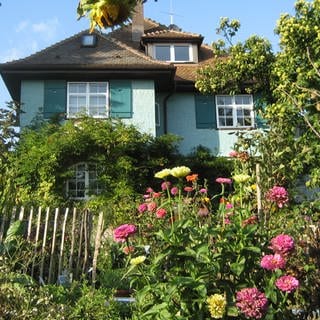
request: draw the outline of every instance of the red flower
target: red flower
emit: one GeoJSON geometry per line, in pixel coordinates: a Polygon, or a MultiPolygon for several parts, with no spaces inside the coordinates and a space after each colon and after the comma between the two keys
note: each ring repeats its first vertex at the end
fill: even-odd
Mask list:
{"type": "Polygon", "coordinates": [[[192,192],[193,191],[193,187],[186,186],[185,188],[184,186],[184,191],[188,192],[192,192]]]}
{"type": "Polygon", "coordinates": [[[156,210],[157,206],[156,202],[152,201],[153,202],[149,202],[147,205],[148,211],[153,212],[156,210]]]}
{"type": "Polygon", "coordinates": [[[167,212],[164,208],[159,208],[156,212],[156,217],[159,218],[164,218],[166,216],[167,212]]]}
{"type": "Polygon", "coordinates": [[[134,250],[135,250],[133,246],[127,246],[123,248],[123,252],[127,255],[134,252],[134,250]]]}

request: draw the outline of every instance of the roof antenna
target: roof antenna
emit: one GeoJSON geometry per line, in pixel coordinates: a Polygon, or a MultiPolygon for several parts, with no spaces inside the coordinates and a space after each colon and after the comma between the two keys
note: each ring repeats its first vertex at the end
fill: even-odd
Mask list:
{"type": "Polygon", "coordinates": [[[174,16],[179,16],[179,15],[174,13],[173,8],[173,0],[170,0],[170,10],[169,12],[165,12],[163,13],[169,14],[170,18],[170,22],[169,29],[177,31],[181,31],[181,30],[178,26],[174,24],[174,16]]]}

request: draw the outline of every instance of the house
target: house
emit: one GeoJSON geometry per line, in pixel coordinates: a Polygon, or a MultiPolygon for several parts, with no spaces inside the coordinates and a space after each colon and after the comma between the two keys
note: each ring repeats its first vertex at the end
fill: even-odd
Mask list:
{"type": "Polygon", "coordinates": [[[253,106],[253,95],[201,95],[194,87],[195,80],[198,68],[209,63],[212,58],[212,52],[209,46],[203,44],[202,35],[182,31],[175,25],[166,26],[149,19],[144,19],[142,4],[133,16],[132,23],[106,34],[95,31],[91,33],[84,31],[25,58],[0,65],[0,72],[13,100],[21,103],[20,127],[29,126],[35,119],[47,119],[59,115],[69,119],[84,113],[96,118],[117,117],[128,123],[136,125],[141,131],[156,136],[168,133],[173,133],[183,138],[180,145],[180,151],[186,155],[199,145],[207,147],[216,155],[227,156],[236,140],[235,131],[256,127],[256,121],[253,106]]]}

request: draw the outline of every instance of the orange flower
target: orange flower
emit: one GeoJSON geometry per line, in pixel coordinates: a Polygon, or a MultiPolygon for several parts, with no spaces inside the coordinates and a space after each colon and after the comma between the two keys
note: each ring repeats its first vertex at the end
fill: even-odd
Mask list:
{"type": "Polygon", "coordinates": [[[198,178],[198,174],[191,174],[193,175],[188,175],[187,174],[186,179],[189,183],[189,181],[192,182],[196,181],[198,178]]]}

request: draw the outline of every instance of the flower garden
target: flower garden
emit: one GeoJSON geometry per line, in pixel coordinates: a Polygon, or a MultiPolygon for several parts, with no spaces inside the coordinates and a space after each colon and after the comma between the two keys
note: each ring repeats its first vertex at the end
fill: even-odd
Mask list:
{"type": "Polygon", "coordinates": [[[258,187],[249,174],[235,174],[232,178],[220,177],[215,180],[221,187],[221,193],[210,196],[204,180],[185,166],[160,170],[155,175],[160,189],[147,188],[138,205],[135,214],[124,224],[114,229],[113,238],[125,255],[126,266],[123,277],[129,280],[135,302],[132,307],[132,319],[296,319],[314,305],[320,294],[310,289],[319,286],[316,261],[310,254],[310,250],[316,237],[312,230],[312,218],[303,212],[292,218],[289,195],[285,187],[275,186],[266,192],[263,211],[258,210],[256,196],[258,187]]]}

